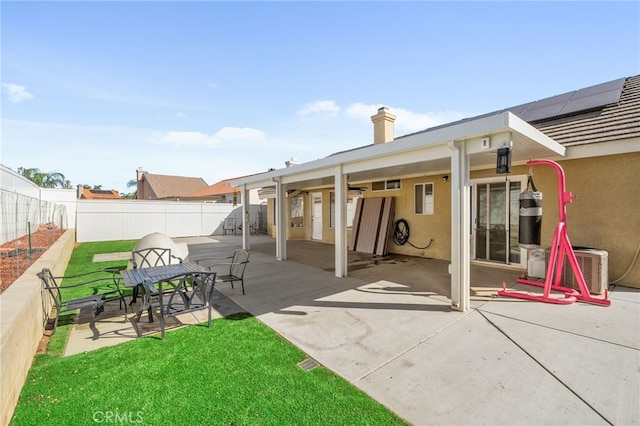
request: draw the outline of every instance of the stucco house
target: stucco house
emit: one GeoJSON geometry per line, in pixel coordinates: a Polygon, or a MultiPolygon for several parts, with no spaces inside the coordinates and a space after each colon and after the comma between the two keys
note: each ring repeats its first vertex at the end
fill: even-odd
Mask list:
{"type": "MultiPolygon", "coordinates": [[[[527,162],[533,159],[549,159],[561,164],[566,176],[566,190],[577,196],[567,207],[567,230],[573,246],[595,248],[608,253],[608,282],[640,289],[640,263],[637,258],[640,244],[640,86],[640,75],[616,80],[402,136],[393,136],[394,117],[386,107],[372,117],[375,143],[314,161],[232,181],[243,192],[258,188],[269,194],[268,229],[276,239],[276,257],[286,259],[286,240],[291,239],[316,240],[335,244],[336,276],[347,276],[346,252],[352,241],[353,208],[358,198],[394,198],[392,224],[403,218],[410,230],[409,244],[388,243],[388,252],[448,260],[450,264],[452,307],[462,311],[469,307],[469,264],[473,262],[507,268],[527,269],[527,254],[518,244],[519,196],[526,188],[529,173],[543,196],[541,248],[550,246],[558,219],[558,177],[553,167],[528,167],[527,162]],[[497,174],[497,149],[510,147],[510,173],[497,174]]],[[[244,245],[249,247],[249,237],[245,234],[244,245]]]]}

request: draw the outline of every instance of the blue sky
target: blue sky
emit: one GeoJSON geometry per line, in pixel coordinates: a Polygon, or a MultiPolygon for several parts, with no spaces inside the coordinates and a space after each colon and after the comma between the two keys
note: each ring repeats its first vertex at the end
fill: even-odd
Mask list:
{"type": "Polygon", "coordinates": [[[126,192],[138,166],[151,173],[202,177],[210,185],[220,180],[280,168],[291,158],[305,163],[339,151],[372,143],[373,129],[370,118],[382,104],[397,115],[395,134],[399,135],[640,73],[640,4],[636,2],[266,2],[0,2],[1,25],[2,142],[0,163],[15,170],[21,167],[60,172],[74,185],[85,184],[126,192]]]}

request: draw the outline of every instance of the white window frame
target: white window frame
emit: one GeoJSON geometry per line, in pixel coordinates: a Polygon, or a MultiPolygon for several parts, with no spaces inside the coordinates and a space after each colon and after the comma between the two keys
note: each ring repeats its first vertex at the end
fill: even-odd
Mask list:
{"type": "Polygon", "coordinates": [[[433,182],[426,182],[424,183],[418,183],[414,185],[414,215],[433,215],[435,208],[435,186],[433,182]],[[418,200],[416,196],[418,193],[418,187],[421,187],[420,193],[423,200],[418,200]],[[432,193],[427,194],[427,189],[428,185],[430,188],[432,193]],[[420,207],[422,211],[418,213],[418,204],[420,201],[420,207]]]}
{"type": "Polygon", "coordinates": [[[290,228],[304,228],[304,198],[301,194],[291,198],[290,201],[290,228]],[[295,219],[299,219],[299,224],[298,221],[295,219]]]}

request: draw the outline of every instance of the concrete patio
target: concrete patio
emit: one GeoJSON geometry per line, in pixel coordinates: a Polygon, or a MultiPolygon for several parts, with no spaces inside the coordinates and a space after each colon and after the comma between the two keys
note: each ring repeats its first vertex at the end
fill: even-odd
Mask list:
{"type": "MultiPolygon", "coordinates": [[[[227,284],[220,286],[215,305],[218,317],[246,310],[319,362],[355,385],[414,425],[508,424],[531,425],[586,425],[609,424],[631,425],[640,423],[640,291],[617,286],[610,289],[611,307],[577,303],[561,306],[494,296],[504,280],[513,288],[520,271],[472,266],[472,309],[464,313],[450,310],[448,262],[397,256],[383,258],[355,253],[349,253],[349,277],[340,279],[333,275],[333,246],[320,243],[288,241],[288,261],[275,260],[275,243],[268,237],[252,237],[251,258],[245,277],[246,296],[227,284]]],[[[72,330],[67,355],[136,338],[129,323],[124,322],[122,312],[116,310],[114,317],[96,322],[101,338],[91,341],[91,332],[83,320],[72,330]]],[[[224,258],[241,244],[238,236],[176,240],[188,246],[190,260],[206,256],[224,258]]],[[[197,317],[181,318],[178,324],[205,321],[206,311],[197,317]]],[[[146,325],[149,332],[157,331],[157,322],[146,325]]]]}

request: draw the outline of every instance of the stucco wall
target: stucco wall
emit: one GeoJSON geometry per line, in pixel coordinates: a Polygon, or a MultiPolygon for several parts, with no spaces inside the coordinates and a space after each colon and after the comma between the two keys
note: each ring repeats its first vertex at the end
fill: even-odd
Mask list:
{"type": "MultiPolygon", "coordinates": [[[[640,153],[627,154],[563,161],[559,162],[565,171],[566,177],[566,189],[577,196],[567,207],[567,232],[572,245],[597,248],[608,252],[609,282],[619,279],[631,265],[634,254],[640,242],[640,153]]],[[[552,240],[558,215],[556,181],[555,172],[550,167],[535,167],[534,174],[537,185],[540,180],[539,189],[544,192],[543,209],[543,245],[548,246],[552,240]]],[[[619,284],[640,289],[640,260],[638,260],[629,273],[619,284]]]]}
{"type": "Polygon", "coordinates": [[[450,258],[451,245],[450,238],[451,214],[450,216],[451,196],[450,181],[443,181],[443,175],[433,175],[422,177],[402,180],[400,189],[383,191],[365,191],[364,198],[385,197],[395,197],[395,207],[394,222],[400,219],[405,219],[409,226],[409,243],[399,246],[390,240],[388,250],[392,253],[431,258],[446,259],[450,258]],[[414,198],[415,184],[434,183],[434,215],[414,214],[414,198]],[[427,246],[432,238],[432,244],[427,248],[422,248],[427,246]]]}

